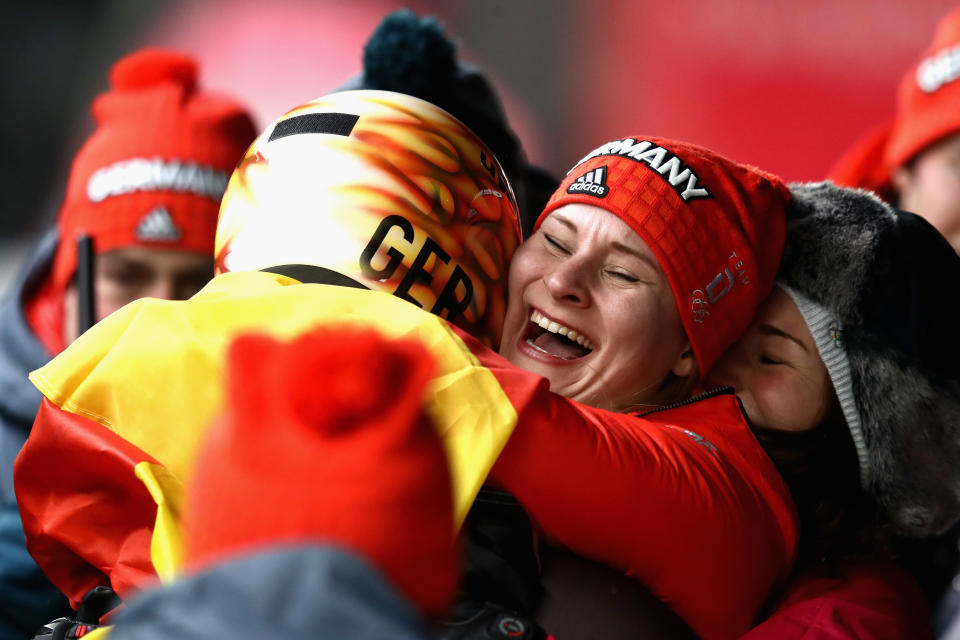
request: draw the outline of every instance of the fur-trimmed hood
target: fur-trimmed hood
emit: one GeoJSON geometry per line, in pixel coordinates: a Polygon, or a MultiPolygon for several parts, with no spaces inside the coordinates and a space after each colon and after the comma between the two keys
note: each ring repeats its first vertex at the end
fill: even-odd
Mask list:
{"type": "Polygon", "coordinates": [[[828,182],[790,185],[794,201],[778,280],[788,288],[813,302],[835,321],[832,334],[846,356],[849,377],[845,380],[827,363],[843,406],[843,386],[852,400],[847,418],[860,460],[862,484],[905,534],[927,535],[943,531],[960,517],[960,321],[960,257],[937,231],[919,216],[895,210],[870,192],[839,188],[828,182]]]}

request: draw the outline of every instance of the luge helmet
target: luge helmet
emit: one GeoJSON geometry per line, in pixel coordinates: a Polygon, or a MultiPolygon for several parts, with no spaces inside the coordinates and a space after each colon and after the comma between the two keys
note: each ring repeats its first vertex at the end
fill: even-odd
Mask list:
{"type": "Polygon", "coordinates": [[[271,270],[303,281],[353,285],[391,293],[450,320],[494,347],[501,334],[509,260],[521,240],[518,210],[513,192],[497,160],[487,146],[458,120],[428,102],[399,93],[365,90],[334,93],[293,109],[275,122],[254,142],[232,175],[222,201],[215,248],[217,272],[271,270]]]}

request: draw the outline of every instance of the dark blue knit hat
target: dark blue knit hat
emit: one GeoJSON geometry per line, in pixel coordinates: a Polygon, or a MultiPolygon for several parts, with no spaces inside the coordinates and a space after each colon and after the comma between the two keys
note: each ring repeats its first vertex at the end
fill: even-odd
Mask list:
{"type": "Polygon", "coordinates": [[[534,222],[559,182],[545,170],[528,163],[520,142],[508,123],[501,102],[493,88],[479,69],[457,60],[456,45],[448,38],[442,25],[434,18],[420,18],[409,9],[402,9],[387,15],[378,26],[364,47],[362,74],[347,81],[337,90],[372,89],[399,92],[425,100],[443,109],[461,121],[488,145],[502,166],[516,193],[525,237],[528,236],[534,222]]]}

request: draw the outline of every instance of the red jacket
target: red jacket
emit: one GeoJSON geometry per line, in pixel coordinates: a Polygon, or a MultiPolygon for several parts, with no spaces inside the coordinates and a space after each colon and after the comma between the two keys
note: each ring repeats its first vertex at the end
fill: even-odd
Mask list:
{"type": "Polygon", "coordinates": [[[932,640],[934,636],[930,621],[930,612],[920,589],[912,577],[891,563],[878,562],[847,565],[834,577],[811,574],[803,575],[791,581],[784,596],[768,618],[744,636],[742,640],[932,640]]]}
{"type": "MultiPolygon", "coordinates": [[[[620,569],[644,583],[704,638],[734,638],[751,628],[771,590],[785,579],[791,568],[797,545],[796,515],[788,489],[747,424],[735,395],[726,394],[640,417],[592,408],[549,392],[546,380],[517,368],[496,354],[471,347],[483,365],[493,372],[519,413],[518,424],[491,473],[491,479],[515,496],[548,538],[579,554],[620,569]]],[[[461,333],[460,337],[469,345],[476,341],[461,333]]]]}

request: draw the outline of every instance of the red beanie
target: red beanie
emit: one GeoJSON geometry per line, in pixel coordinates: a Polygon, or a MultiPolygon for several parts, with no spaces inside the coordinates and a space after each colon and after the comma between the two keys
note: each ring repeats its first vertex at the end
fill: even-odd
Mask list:
{"type": "Polygon", "coordinates": [[[61,240],[53,267],[54,285],[63,287],[72,279],[76,266],[76,237],[80,234],[92,235],[96,253],[131,245],[185,250],[212,255],[220,199],[233,169],[257,134],[246,108],[230,100],[197,91],[197,62],[184,55],[170,51],[147,49],[117,61],[110,74],[111,90],[95,99],[92,110],[97,127],[74,160],[58,222],[61,240]]]}
{"type": "Polygon", "coordinates": [[[598,206],[613,213],[629,225],[652,250],[669,281],[701,373],[706,374],[720,356],[746,329],[758,305],[771,291],[783,249],[785,230],[785,208],[790,199],[789,190],[777,177],[757,169],[732,162],[704,148],[676,141],[647,137],[630,137],[603,144],[580,161],[567,175],[536,223],[538,228],[546,216],[563,205],[577,203],[598,206]]]}
{"type": "Polygon", "coordinates": [[[886,154],[887,164],[892,168],[902,166],[924,149],[942,138],[960,130],[960,7],[947,15],[939,24],[932,43],[920,60],[901,81],[898,94],[897,112],[894,127],[886,154]]]}
{"type": "Polygon", "coordinates": [[[241,336],[231,346],[228,358],[228,383],[223,420],[209,432],[188,482],[184,519],[188,565],[196,569],[233,553],[293,543],[329,545],[355,551],[378,568],[426,614],[440,614],[451,601],[458,579],[450,478],[442,445],[422,406],[434,364],[422,344],[410,339],[389,341],[370,329],[320,327],[286,343],[261,335],[241,336]]]}

